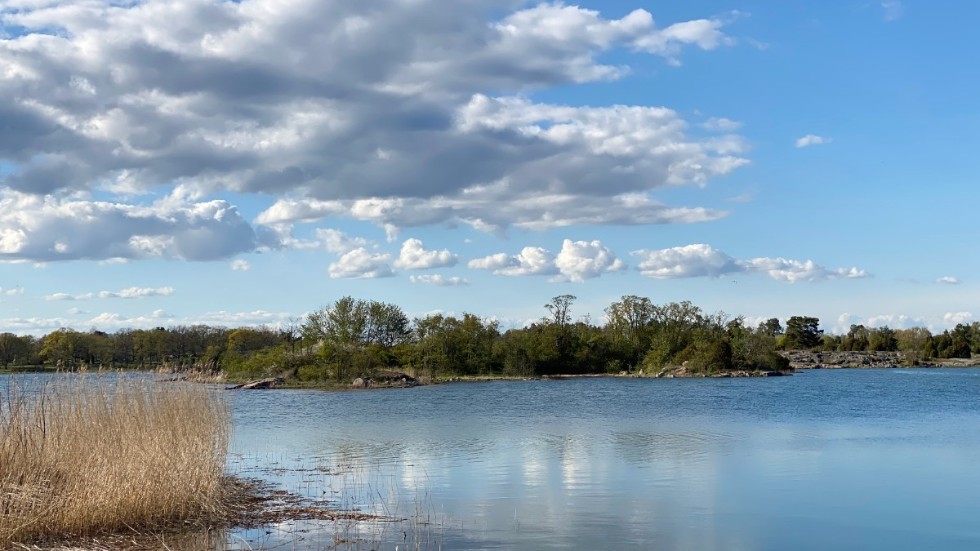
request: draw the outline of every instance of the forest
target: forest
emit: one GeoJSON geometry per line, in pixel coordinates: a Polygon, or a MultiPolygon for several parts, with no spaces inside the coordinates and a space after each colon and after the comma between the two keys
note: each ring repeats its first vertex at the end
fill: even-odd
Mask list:
{"type": "Polygon", "coordinates": [[[707,312],[688,301],[656,305],[648,297],[625,296],[605,309],[604,323],[597,324],[587,317],[574,318],[574,295],[559,295],[546,304],[542,318],[525,327],[502,330],[497,321],[467,313],[460,316],[434,314],[412,319],[396,304],[344,297],[284,326],[227,328],[202,325],[125,329],[110,333],[93,329],[84,333],[66,327],[39,337],[0,333],[0,369],[50,368],[69,371],[92,369],[150,369],[221,374],[232,380],[280,375],[303,383],[341,383],[387,371],[398,371],[432,379],[460,376],[506,376],[527,377],[560,374],[637,373],[654,374],[682,365],[693,374],[714,374],[729,371],[783,371],[789,367],[779,350],[869,351],[901,351],[909,364],[936,358],[968,358],[980,350],[980,323],[962,324],[936,335],[924,328],[897,329],[854,326],[844,335],[825,335],[814,316],[793,316],[784,325],[775,317],[750,328],[742,318],[707,312]]]}

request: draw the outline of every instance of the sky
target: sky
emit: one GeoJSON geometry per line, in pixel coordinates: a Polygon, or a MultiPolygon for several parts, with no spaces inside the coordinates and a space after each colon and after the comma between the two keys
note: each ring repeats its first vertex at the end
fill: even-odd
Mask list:
{"type": "Polygon", "coordinates": [[[472,313],[518,327],[546,315],[543,305],[559,294],[576,295],[572,316],[602,322],[605,307],[627,294],[649,297],[656,304],[685,300],[754,324],[771,317],[816,316],[825,332],[845,332],[850,325],[944,328],[980,320],[976,216],[980,110],[977,106],[980,3],[945,0],[837,1],[833,2],[746,0],[526,2],[514,0],[83,0],[0,0],[0,331],[40,335],[62,327],[106,330],[199,324],[234,326],[287,324],[346,295],[398,304],[411,316],[472,313]]]}

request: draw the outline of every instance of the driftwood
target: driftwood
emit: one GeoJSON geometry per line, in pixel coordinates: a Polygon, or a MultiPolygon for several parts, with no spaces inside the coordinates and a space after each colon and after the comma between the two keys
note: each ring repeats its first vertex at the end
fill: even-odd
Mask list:
{"type": "Polygon", "coordinates": [[[267,389],[274,388],[284,383],[286,381],[282,378],[277,377],[273,378],[262,379],[227,387],[226,390],[244,390],[267,389]]]}

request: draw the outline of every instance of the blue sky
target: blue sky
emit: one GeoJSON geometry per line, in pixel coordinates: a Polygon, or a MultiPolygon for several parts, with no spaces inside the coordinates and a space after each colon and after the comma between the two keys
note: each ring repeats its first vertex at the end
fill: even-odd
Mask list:
{"type": "Polygon", "coordinates": [[[576,294],[575,314],[601,321],[604,308],[624,294],[648,296],[656,303],[684,300],[750,320],[813,314],[827,331],[845,330],[851,323],[942,329],[980,317],[974,223],[979,70],[976,64],[978,6],[959,2],[890,1],[818,2],[629,1],[538,3],[509,0],[307,1],[57,2],[0,2],[0,148],[0,331],[41,334],[66,325],[80,330],[204,323],[229,326],[286,323],[345,295],[395,302],[412,315],[471,312],[517,326],[540,317],[552,295],[576,294]]]}

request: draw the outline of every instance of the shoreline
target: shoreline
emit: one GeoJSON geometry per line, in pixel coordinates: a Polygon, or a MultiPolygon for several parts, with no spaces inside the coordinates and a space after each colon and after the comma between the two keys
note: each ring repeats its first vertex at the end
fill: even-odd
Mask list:
{"type": "Polygon", "coordinates": [[[879,368],[893,369],[910,368],[957,368],[980,367],[980,358],[937,358],[921,359],[911,358],[902,352],[876,352],[860,351],[854,352],[842,351],[813,351],[796,350],[779,352],[780,355],[789,360],[791,368],[795,370],[822,369],[856,369],[879,368]]]}
{"type": "MultiPolygon", "coordinates": [[[[207,375],[196,372],[175,372],[156,379],[157,383],[176,382],[191,382],[220,385],[226,390],[299,390],[346,391],[400,389],[448,384],[508,381],[555,381],[581,379],[725,378],[760,378],[790,376],[797,372],[828,369],[907,369],[980,368],[980,358],[952,358],[909,361],[902,352],[845,352],[803,351],[798,350],[778,352],[790,361],[790,369],[782,371],[756,371],[736,370],[706,373],[690,372],[683,366],[667,367],[654,374],[642,371],[611,373],[564,373],[537,375],[455,375],[435,378],[417,377],[401,372],[385,372],[376,379],[356,379],[350,383],[331,381],[300,381],[286,377],[270,377],[262,379],[227,379],[223,374],[207,375]]],[[[36,366],[29,368],[0,369],[0,375],[12,376],[38,374],[91,374],[111,372],[155,374],[161,375],[158,369],[128,368],[74,372],[36,366]]]]}

